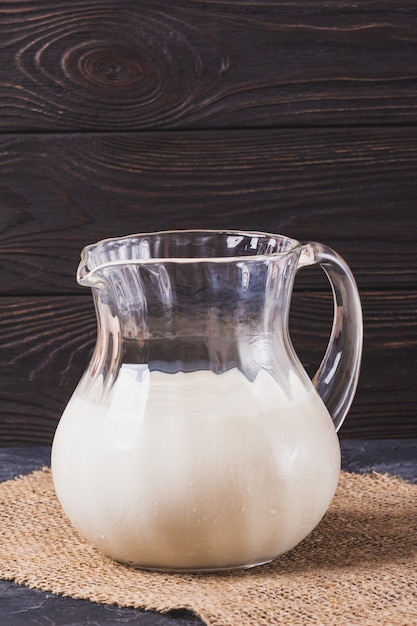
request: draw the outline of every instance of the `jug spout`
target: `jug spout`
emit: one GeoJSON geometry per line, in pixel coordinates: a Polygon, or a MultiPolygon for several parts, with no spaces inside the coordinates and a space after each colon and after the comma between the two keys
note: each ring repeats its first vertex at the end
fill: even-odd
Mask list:
{"type": "Polygon", "coordinates": [[[107,268],[139,263],[152,258],[149,241],[146,237],[136,236],[129,236],[127,237],[106,239],[94,244],[87,245],[82,251],[79,265],[77,271],[77,281],[80,285],[90,287],[97,287],[104,286],[105,283],[103,271],[107,268]]]}

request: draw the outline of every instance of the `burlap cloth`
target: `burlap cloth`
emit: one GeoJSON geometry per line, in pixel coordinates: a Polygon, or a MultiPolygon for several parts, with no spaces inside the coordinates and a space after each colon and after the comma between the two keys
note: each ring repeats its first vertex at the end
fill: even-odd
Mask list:
{"type": "Polygon", "coordinates": [[[358,475],[342,473],[338,490],[328,513],[312,534],[297,547],[271,564],[250,570],[216,574],[192,574],[186,575],[145,572],[114,563],[85,542],[70,525],[60,508],[53,489],[50,470],[45,469],[0,485],[0,576],[37,589],[99,602],[163,611],[187,607],[209,625],[224,626],[308,626],[316,624],[409,626],[417,625],[417,486],[396,478],[383,475],[358,475]]]}

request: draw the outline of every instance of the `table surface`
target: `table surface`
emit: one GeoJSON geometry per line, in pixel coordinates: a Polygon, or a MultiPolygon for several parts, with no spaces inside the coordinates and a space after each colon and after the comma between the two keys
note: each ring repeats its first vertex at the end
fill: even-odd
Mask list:
{"type": "MultiPolygon", "coordinates": [[[[163,614],[129,608],[122,608],[59,596],[27,588],[8,581],[0,580],[0,623],[9,626],[25,626],[29,624],[55,626],[78,626],[90,624],[96,626],[116,626],[122,624],[145,626],[200,626],[204,623],[185,609],[163,614]]],[[[417,439],[404,439],[400,440],[342,440],[342,467],[346,470],[360,473],[376,471],[400,476],[409,481],[417,482],[417,439]]],[[[29,447],[27,448],[0,448],[0,481],[7,480],[50,464],[50,447],[29,447]]]]}

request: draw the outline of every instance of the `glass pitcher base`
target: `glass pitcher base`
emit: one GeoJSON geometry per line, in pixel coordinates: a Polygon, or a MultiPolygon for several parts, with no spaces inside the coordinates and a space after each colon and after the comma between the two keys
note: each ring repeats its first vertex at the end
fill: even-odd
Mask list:
{"type": "Polygon", "coordinates": [[[139,564],[120,561],[116,561],[122,564],[135,569],[153,572],[176,574],[199,574],[222,573],[233,572],[239,570],[247,570],[262,566],[272,562],[274,558],[262,560],[247,564],[225,566],[193,567],[177,567],[177,568],[153,566],[144,566],[139,564]]]}

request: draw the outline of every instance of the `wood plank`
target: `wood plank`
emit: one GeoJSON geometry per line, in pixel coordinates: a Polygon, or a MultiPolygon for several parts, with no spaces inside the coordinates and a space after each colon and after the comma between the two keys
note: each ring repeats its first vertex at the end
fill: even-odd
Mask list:
{"type": "MultiPolygon", "coordinates": [[[[417,271],[417,215],[415,204],[417,193],[417,128],[398,128],[374,129],[291,129],[285,130],[160,132],[63,135],[7,135],[0,138],[0,294],[79,293],[75,275],[81,247],[102,238],[144,231],[183,228],[232,228],[280,232],[302,240],[322,241],[334,247],[350,264],[362,289],[415,288],[417,271]]],[[[314,272],[304,271],[300,279],[308,289],[323,289],[323,284],[314,272]]]]}
{"type": "MultiPolygon", "coordinates": [[[[82,296],[63,296],[45,297],[0,297],[0,445],[50,444],[59,417],[89,360],[96,336],[96,322],[91,298],[82,296]]],[[[392,294],[373,292],[362,293],[365,322],[365,350],[359,389],[351,411],[342,428],[341,436],[347,438],[396,438],[417,436],[416,408],[417,404],[417,389],[414,381],[417,364],[417,294],[400,291],[392,294]]],[[[299,291],[294,295],[291,319],[291,335],[298,354],[309,373],[313,374],[322,357],[327,342],[331,309],[331,298],[329,294],[299,291]]]]}
{"type": "Polygon", "coordinates": [[[146,128],[219,128],[288,125],[413,123],[417,122],[417,9],[414,0],[370,0],[366,2],[297,0],[283,2],[279,0],[253,2],[214,0],[124,0],[123,5],[107,0],[54,0],[20,1],[5,0],[0,5],[0,128],[7,130],[128,130],[146,128]]]}
{"type": "Polygon", "coordinates": [[[0,336],[2,340],[0,351],[0,412],[0,445],[50,444],[59,417],[89,359],[89,354],[95,342],[96,326],[94,310],[89,297],[69,297],[53,297],[0,299],[0,336]]]}

